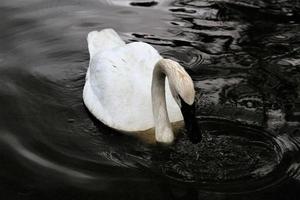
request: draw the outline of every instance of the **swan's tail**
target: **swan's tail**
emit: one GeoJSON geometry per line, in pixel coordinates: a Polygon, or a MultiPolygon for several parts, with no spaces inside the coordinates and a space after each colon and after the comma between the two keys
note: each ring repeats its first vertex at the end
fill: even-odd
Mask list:
{"type": "Polygon", "coordinates": [[[104,29],[100,31],[93,31],[89,33],[87,37],[89,53],[90,53],[90,57],[92,57],[97,53],[101,51],[112,49],[112,48],[125,45],[125,43],[116,32],[112,29],[104,29]]]}

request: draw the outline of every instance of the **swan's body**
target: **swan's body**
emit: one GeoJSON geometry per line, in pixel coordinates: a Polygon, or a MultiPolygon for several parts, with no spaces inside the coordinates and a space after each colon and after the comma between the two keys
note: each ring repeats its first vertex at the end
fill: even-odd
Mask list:
{"type": "Polygon", "coordinates": [[[84,102],[90,112],[99,120],[108,126],[115,129],[128,132],[134,132],[143,131],[155,127],[156,129],[156,140],[162,142],[168,143],[173,141],[174,137],[172,133],[169,133],[170,123],[175,122],[182,121],[183,117],[178,102],[174,98],[178,93],[188,104],[192,104],[194,100],[194,91],[192,82],[190,78],[179,64],[173,69],[176,62],[162,58],[159,54],[153,47],[146,43],[140,42],[135,42],[126,44],[113,29],[105,29],[99,32],[96,31],[90,32],[87,38],[90,56],[90,62],[86,77],[86,82],[84,87],[83,96],[84,102]],[[189,83],[190,93],[183,94],[184,91],[178,91],[179,85],[173,80],[171,87],[174,85],[171,92],[169,85],[165,79],[165,75],[170,76],[174,76],[181,72],[183,77],[187,75],[187,82],[189,83]],[[183,95],[191,95],[188,97],[183,95]],[[164,108],[164,101],[166,105],[164,108]],[[153,97],[151,94],[152,89],[153,97]]]}

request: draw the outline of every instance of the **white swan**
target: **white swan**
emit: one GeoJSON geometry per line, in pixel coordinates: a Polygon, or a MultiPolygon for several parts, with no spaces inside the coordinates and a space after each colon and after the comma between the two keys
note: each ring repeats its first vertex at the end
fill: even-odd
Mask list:
{"type": "Polygon", "coordinates": [[[167,59],[163,59],[155,49],[149,44],[142,42],[135,42],[126,44],[113,29],[105,29],[101,31],[93,31],[89,33],[87,38],[90,57],[90,61],[86,76],[86,80],[83,92],[83,99],[86,106],[91,113],[99,120],[110,127],[121,131],[130,132],[140,132],[155,127],[155,137],[156,141],[164,143],[172,143],[174,139],[174,134],[170,123],[184,120],[180,108],[182,103],[186,107],[193,104],[195,96],[193,81],[184,69],[177,62],[167,59]]]}

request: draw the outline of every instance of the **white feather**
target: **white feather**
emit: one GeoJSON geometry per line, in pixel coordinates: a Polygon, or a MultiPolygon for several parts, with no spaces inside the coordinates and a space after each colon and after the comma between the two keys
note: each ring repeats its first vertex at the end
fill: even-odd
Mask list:
{"type": "MultiPolygon", "coordinates": [[[[88,44],[90,55],[90,61],[83,93],[83,99],[85,104],[89,110],[94,116],[105,124],[115,129],[126,131],[143,131],[154,127],[154,123],[152,111],[151,90],[152,75],[155,64],[162,58],[156,50],[149,44],[141,42],[135,42],[127,44],[120,38],[116,32],[111,29],[106,29],[99,32],[94,31],[88,34],[88,44]]],[[[166,83],[166,99],[169,118],[171,122],[181,121],[183,118],[180,109],[171,94],[168,83],[166,83]]]]}

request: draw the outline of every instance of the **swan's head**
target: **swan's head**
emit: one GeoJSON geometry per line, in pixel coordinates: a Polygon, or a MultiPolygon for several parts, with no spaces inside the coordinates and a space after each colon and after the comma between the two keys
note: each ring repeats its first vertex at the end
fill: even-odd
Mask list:
{"type": "Polygon", "coordinates": [[[167,75],[172,95],[180,107],[181,105],[181,100],[183,100],[186,104],[191,105],[194,103],[195,95],[195,91],[193,82],[190,76],[189,75],[181,65],[177,62],[170,59],[162,59],[157,63],[161,66],[163,66],[163,70],[167,75]]]}
{"type": "Polygon", "coordinates": [[[194,105],[195,97],[195,93],[194,84],[190,76],[185,70],[178,62],[168,59],[163,59],[159,62],[164,62],[160,64],[165,65],[165,70],[167,71],[168,77],[169,82],[172,95],[181,109],[188,135],[192,142],[195,143],[199,142],[201,140],[201,136],[200,129],[197,123],[195,116],[195,103],[194,105]]]}

